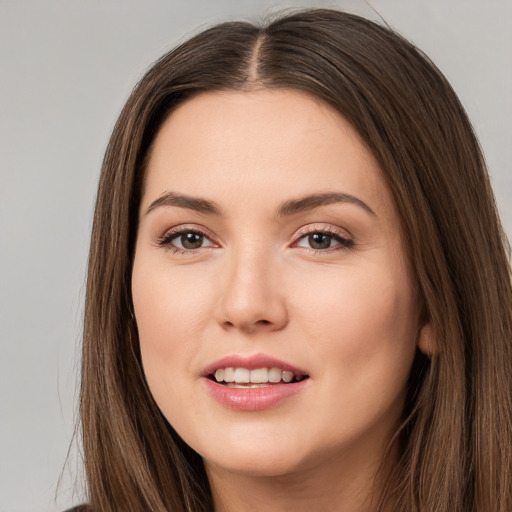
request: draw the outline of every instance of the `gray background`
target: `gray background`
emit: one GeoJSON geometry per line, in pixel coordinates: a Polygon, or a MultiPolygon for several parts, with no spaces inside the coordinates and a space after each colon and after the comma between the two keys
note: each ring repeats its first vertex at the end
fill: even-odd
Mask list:
{"type": "Polygon", "coordinates": [[[511,103],[512,79],[512,1],[508,0],[394,0],[320,2],[248,1],[158,1],[60,0],[14,1],[0,0],[0,357],[0,511],[47,512],[61,510],[81,500],[80,486],[73,492],[74,478],[81,473],[76,448],[72,448],[56,500],[55,493],[74,427],[77,388],[78,348],[81,328],[85,269],[95,189],[102,157],[112,126],[133,85],[154,59],[199,28],[227,19],[238,18],[259,19],[264,15],[286,7],[313,5],[344,8],[377,20],[376,10],[388,23],[419,46],[438,64],[459,94],[473,122],[484,150],[507,233],[512,234],[511,103]]]}

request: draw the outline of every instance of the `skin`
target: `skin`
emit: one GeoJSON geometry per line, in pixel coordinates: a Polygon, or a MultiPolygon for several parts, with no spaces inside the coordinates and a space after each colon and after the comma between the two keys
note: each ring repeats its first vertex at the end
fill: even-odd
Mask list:
{"type": "Polygon", "coordinates": [[[374,509],[373,486],[386,444],[398,421],[403,407],[406,384],[416,349],[425,345],[418,323],[418,310],[408,267],[404,261],[399,218],[376,161],[348,122],[326,104],[294,90],[204,93],[186,102],[170,115],[157,135],[147,169],[132,278],[132,292],[144,370],[151,392],[166,418],[189,445],[203,457],[218,511],[294,510],[367,511],[374,509]],[[299,393],[263,411],[237,411],[222,406],[207,392],[201,373],[206,365],[231,354],[244,355],[267,354],[306,370],[310,378],[299,393]],[[289,215],[275,214],[284,202],[327,191],[348,194],[367,204],[346,201],[324,204],[289,215]],[[215,202],[221,213],[217,215],[177,205],[150,205],[170,191],[215,202]],[[195,250],[179,248],[182,239],[175,232],[189,229],[206,233],[195,250]],[[313,250],[309,234],[327,231],[323,241],[330,247],[313,250]]]}

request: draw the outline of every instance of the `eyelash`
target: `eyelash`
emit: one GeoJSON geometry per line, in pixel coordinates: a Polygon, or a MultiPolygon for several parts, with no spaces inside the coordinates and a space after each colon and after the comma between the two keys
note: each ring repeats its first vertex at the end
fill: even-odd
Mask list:
{"type": "Polygon", "coordinates": [[[201,230],[194,228],[178,227],[180,228],[173,229],[167,232],[161,237],[157,238],[157,245],[161,247],[171,251],[175,254],[195,254],[198,249],[202,249],[205,247],[201,247],[197,249],[189,249],[177,247],[172,244],[173,240],[187,234],[193,234],[204,237],[204,238],[212,243],[212,245],[207,247],[215,246],[214,242],[211,241],[211,238],[208,234],[201,230]]]}
{"type": "Polygon", "coordinates": [[[349,249],[354,246],[354,241],[346,236],[345,233],[340,230],[335,229],[331,227],[319,227],[313,226],[313,230],[311,227],[307,227],[300,231],[299,232],[297,241],[292,244],[295,248],[299,242],[310,236],[317,234],[324,235],[334,240],[340,244],[338,246],[321,249],[317,249],[310,247],[303,247],[303,248],[316,254],[325,254],[337,251],[349,249]]]}
{"type": "MultiPolygon", "coordinates": [[[[196,254],[197,250],[216,246],[209,235],[203,231],[195,228],[184,228],[180,227],[169,231],[157,239],[157,245],[171,251],[175,254],[196,254]],[[172,244],[173,240],[187,234],[194,234],[203,237],[212,244],[205,247],[200,247],[197,249],[189,249],[177,247],[172,244]]],[[[300,247],[297,244],[309,236],[317,234],[324,235],[338,242],[339,246],[330,247],[323,249],[317,249],[310,247],[301,247],[309,251],[318,254],[323,254],[330,253],[341,250],[346,250],[354,246],[354,242],[340,231],[334,229],[330,227],[317,228],[315,225],[312,230],[310,227],[305,228],[298,233],[298,239],[292,245],[292,247],[300,247]]]]}

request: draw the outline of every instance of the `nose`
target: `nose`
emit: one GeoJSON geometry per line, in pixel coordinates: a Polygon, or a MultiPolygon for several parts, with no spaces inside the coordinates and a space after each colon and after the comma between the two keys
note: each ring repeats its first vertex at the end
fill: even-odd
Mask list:
{"type": "Polygon", "coordinates": [[[254,251],[246,256],[240,255],[230,260],[227,271],[222,279],[221,294],[217,315],[219,324],[226,330],[238,330],[247,334],[276,331],[285,327],[288,322],[288,312],[283,284],[279,276],[280,272],[276,262],[271,258],[254,251]]]}

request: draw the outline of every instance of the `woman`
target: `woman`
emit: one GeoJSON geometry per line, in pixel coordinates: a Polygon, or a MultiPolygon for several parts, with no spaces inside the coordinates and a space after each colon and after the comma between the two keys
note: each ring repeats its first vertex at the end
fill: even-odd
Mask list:
{"type": "Polygon", "coordinates": [[[481,152],[463,108],[443,76],[418,50],[391,31],[356,16],[328,10],[314,10],[283,17],[261,29],[246,23],[225,23],[201,33],[160,59],[135,88],[115,127],[102,168],[92,235],[85,315],[81,401],[82,434],[91,510],[95,511],[312,510],[377,511],[508,511],[512,509],[512,382],[512,294],[508,256],[481,152]]]}

